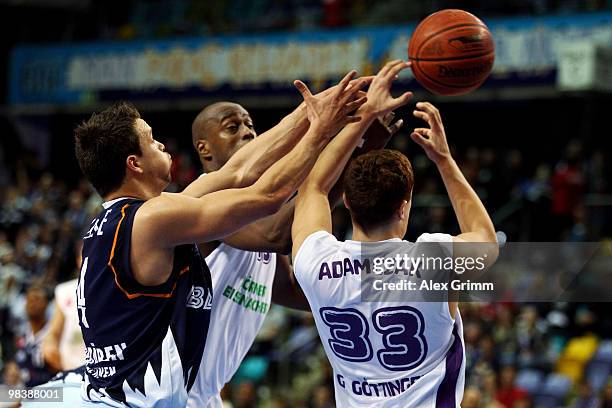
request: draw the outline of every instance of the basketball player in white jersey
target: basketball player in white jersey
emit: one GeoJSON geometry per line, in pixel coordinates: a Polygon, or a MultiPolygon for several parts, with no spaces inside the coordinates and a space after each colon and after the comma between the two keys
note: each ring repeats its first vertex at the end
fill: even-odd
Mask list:
{"type": "MultiPolygon", "coordinates": [[[[462,398],[465,372],[461,319],[456,302],[365,302],[361,300],[364,271],[352,266],[369,258],[388,256],[400,246],[410,252],[417,244],[401,241],[407,230],[413,183],[413,176],[410,161],[399,152],[388,150],[374,151],[353,159],[344,177],[344,201],[351,214],[353,229],[352,240],[340,242],[331,233],[331,214],[327,195],[349,157],[348,151],[357,143],[364,128],[385,106],[385,100],[374,97],[371,90],[387,86],[401,65],[396,65],[387,72],[376,77],[370,86],[368,101],[357,113],[364,119],[360,124],[348,125],[324,150],[311,173],[299,189],[292,232],[295,275],[311,306],[318,331],[334,372],[334,383],[337,406],[342,408],[371,407],[390,407],[449,408],[458,407],[462,398]]],[[[413,115],[426,121],[430,127],[415,129],[411,136],[422,148],[439,169],[463,233],[455,237],[445,234],[423,234],[417,241],[447,243],[434,245],[452,253],[454,242],[486,242],[487,256],[494,261],[497,255],[496,237],[492,222],[483,205],[451,157],[439,112],[430,103],[418,103],[413,115]]]]}
{"type": "MultiPolygon", "coordinates": [[[[224,385],[231,380],[251,346],[263,323],[271,303],[302,310],[310,310],[305,297],[293,279],[293,272],[286,255],[291,247],[291,224],[293,217],[294,201],[290,200],[278,213],[253,223],[219,241],[199,245],[211,272],[213,287],[212,322],[224,321],[232,324],[212,324],[209,329],[204,353],[195,383],[189,394],[188,407],[222,407],[220,392],[224,385]]],[[[242,106],[229,102],[219,102],[205,108],[195,119],[192,128],[193,144],[197,151],[206,174],[211,174],[223,166],[241,147],[255,139],[257,135],[250,115],[242,106]]],[[[364,136],[364,142],[360,152],[383,147],[390,138],[402,125],[401,119],[391,125],[392,114],[371,125],[364,136]]],[[[278,124],[303,132],[309,124],[304,103],[278,124]]]]}
{"type": "MultiPolygon", "coordinates": [[[[55,310],[51,319],[49,332],[43,340],[42,349],[43,357],[48,364],[59,371],[66,371],[73,370],[85,364],[85,347],[79,324],[76,303],[76,291],[78,280],[77,278],[58,284],[55,288],[55,310]]],[[[75,247],[76,263],[76,271],[80,268],[82,259],[81,258],[82,243],[78,241],[75,247]]]]}
{"type": "MultiPolygon", "coordinates": [[[[346,124],[361,119],[349,114],[365,102],[365,98],[354,99],[365,80],[349,85],[356,72],[351,71],[327,97],[308,97],[309,128],[302,137],[281,137],[273,132],[255,141],[233,157],[221,171],[193,182],[182,194],[162,193],[170,180],[171,159],[164,146],[153,138],[152,130],[133,106],[121,102],[93,116],[75,129],[76,154],[81,169],[104,199],[103,210],[92,222],[83,239],[83,259],[77,291],[79,321],[87,349],[85,383],[82,389],[82,406],[185,406],[199,366],[209,325],[212,294],[210,273],[195,243],[219,239],[257,219],[276,212],[291,196],[307,175],[323,147],[346,124]]],[[[306,96],[307,87],[297,80],[294,85],[306,96]]]]}

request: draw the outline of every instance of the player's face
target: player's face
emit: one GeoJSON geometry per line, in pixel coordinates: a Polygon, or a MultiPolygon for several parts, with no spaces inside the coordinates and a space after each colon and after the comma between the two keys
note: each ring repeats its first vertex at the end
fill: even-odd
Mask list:
{"type": "Polygon", "coordinates": [[[218,113],[216,119],[210,121],[208,132],[209,136],[210,152],[215,163],[220,167],[224,165],[242,146],[254,139],[257,135],[254,129],[253,122],[248,112],[242,106],[235,104],[226,104],[218,113]]]}
{"type": "Polygon", "coordinates": [[[46,297],[44,293],[38,290],[29,290],[26,295],[26,312],[29,318],[38,318],[44,315],[48,304],[46,297]]]}
{"type": "Polygon", "coordinates": [[[163,184],[162,189],[171,181],[171,155],[165,151],[165,145],[154,139],[151,127],[143,119],[137,119],[136,128],[140,138],[140,142],[142,166],[144,171],[145,176],[150,177],[161,184],[163,184]]]}

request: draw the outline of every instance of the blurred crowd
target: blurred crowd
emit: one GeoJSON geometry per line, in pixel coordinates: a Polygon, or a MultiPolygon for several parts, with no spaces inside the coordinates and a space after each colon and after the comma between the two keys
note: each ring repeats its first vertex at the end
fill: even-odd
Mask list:
{"type": "Polygon", "coordinates": [[[592,12],[612,9],[612,0],[499,0],[495,1],[479,0],[426,0],[422,1],[390,0],[375,2],[362,0],[117,0],[98,2],[87,0],[66,0],[61,2],[13,2],[2,10],[7,22],[28,21],[32,23],[8,34],[14,42],[29,42],[144,39],[181,36],[190,36],[279,31],[305,31],[315,29],[330,29],[346,27],[365,27],[395,24],[401,25],[420,20],[435,10],[450,8],[465,9],[483,18],[519,15],[543,15],[592,12]]]}
{"type": "MultiPolygon", "coordinates": [[[[462,407],[509,408],[540,406],[572,406],[577,408],[612,406],[612,383],[608,379],[612,366],[612,326],[605,304],[558,304],[469,303],[460,306],[464,322],[467,365],[466,396],[462,407]]],[[[50,378],[54,370],[42,361],[39,346],[53,312],[53,289],[57,284],[76,277],[78,242],[89,221],[100,209],[101,199],[84,180],[70,186],[50,173],[36,171],[18,162],[16,168],[1,168],[0,198],[0,368],[4,385],[35,385],[50,378]]],[[[603,150],[586,150],[579,141],[572,141],[561,150],[556,161],[529,163],[521,151],[470,147],[455,151],[455,156],[466,176],[491,211],[497,228],[505,231],[510,241],[603,241],[612,238],[610,212],[603,198],[611,194],[609,158],[603,150]]],[[[322,349],[311,315],[273,306],[256,342],[233,381],[224,390],[228,407],[296,407],[321,408],[333,406],[333,374],[322,349]]],[[[458,232],[453,213],[438,176],[427,158],[406,145],[407,138],[395,138],[393,147],[408,153],[413,163],[416,181],[408,239],[414,239],[422,232],[458,232]]],[[[178,151],[174,155],[172,191],[180,190],[200,172],[190,153],[178,151]]],[[[341,240],[350,236],[350,223],[345,208],[334,211],[334,232],[341,240]]]]}
{"type": "Polygon", "coordinates": [[[612,2],[604,0],[581,1],[569,0],[505,0],[501,1],[469,0],[456,1],[442,0],[430,0],[417,2],[406,0],[389,0],[382,2],[371,2],[363,0],[217,0],[205,2],[190,0],[160,0],[148,2],[134,1],[127,19],[115,33],[121,38],[135,38],[175,35],[204,35],[220,33],[237,33],[278,30],[303,30],[327,28],[356,27],[397,24],[420,20],[435,10],[450,8],[466,9],[480,16],[492,17],[496,16],[552,14],[603,10],[612,8],[612,2]]]}

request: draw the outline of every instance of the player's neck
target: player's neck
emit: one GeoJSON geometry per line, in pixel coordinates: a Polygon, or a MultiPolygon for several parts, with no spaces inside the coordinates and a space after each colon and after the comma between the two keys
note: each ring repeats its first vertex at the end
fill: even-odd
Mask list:
{"type": "Polygon", "coordinates": [[[38,333],[39,331],[43,329],[46,323],[46,320],[44,316],[43,317],[37,318],[30,318],[29,321],[32,332],[34,334],[38,333]]]}
{"type": "Polygon", "coordinates": [[[404,234],[401,230],[401,226],[394,224],[387,224],[365,230],[353,222],[353,229],[352,240],[362,242],[377,242],[395,238],[403,238],[404,234]]]}
{"type": "Polygon", "coordinates": [[[133,180],[124,182],[121,187],[108,195],[102,198],[106,201],[110,201],[122,197],[129,197],[141,199],[145,201],[160,195],[162,191],[157,186],[148,185],[137,180],[131,179],[133,180]]]}

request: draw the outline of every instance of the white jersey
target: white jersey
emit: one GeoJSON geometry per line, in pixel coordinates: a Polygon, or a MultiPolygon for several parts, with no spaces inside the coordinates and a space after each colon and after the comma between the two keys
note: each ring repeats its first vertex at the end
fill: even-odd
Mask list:
{"type": "Polygon", "coordinates": [[[76,291],[78,279],[74,279],[57,285],[55,289],[55,297],[56,305],[62,311],[64,318],[64,324],[60,341],[59,348],[63,369],[66,371],[72,370],[85,364],[85,347],[78,319],[76,299],[76,291]]]}
{"type": "Polygon", "coordinates": [[[262,326],[271,301],[272,286],[276,267],[276,254],[264,252],[250,252],[237,249],[222,243],[205,259],[211,272],[213,291],[213,300],[211,322],[208,333],[204,353],[195,382],[189,394],[187,407],[223,407],[220,396],[220,392],[224,385],[231,380],[254,341],[257,334],[262,326]]]}
{"type": "MultiPolygon", "coordinates": [[[[384,301],[368,302],[362,301],[362,273],[358,265],[363,265],[364,258],[387,257],[400,246],[406,251],[413,249],[416,244],[396,239],[369,244],[355,241],[340,242],[328,232],[319,231],[310,235],[301,246],[294,260],[295,275],[310,304],[325,351],[333,369],[336,401],[338,407],[388,407],[457,408],[462,400],[465,374],[465,360],[461,318],[457,310],[455,320],[450,316],[448,302],[394,302],[384,301]]],[[[416,242],[452,242],[451,236],[444,234],[423,234],[416,242]]],[[[452,246],[443,244],[447,253],[452,250],[452,246]]]]}

